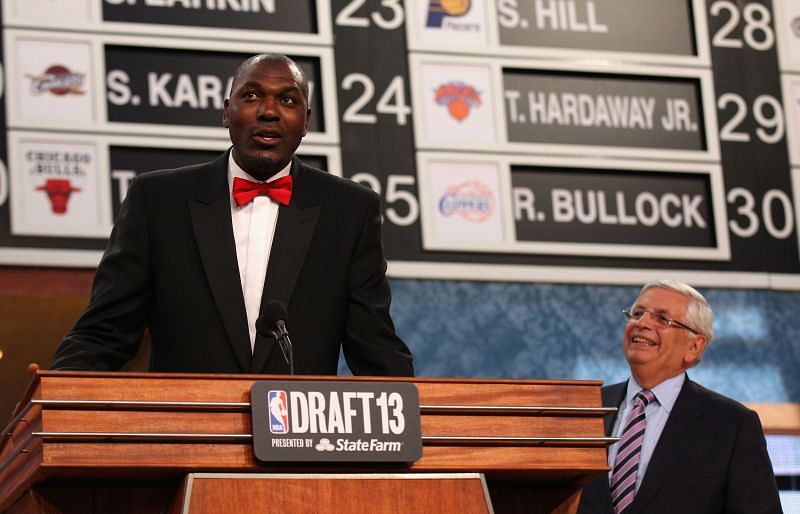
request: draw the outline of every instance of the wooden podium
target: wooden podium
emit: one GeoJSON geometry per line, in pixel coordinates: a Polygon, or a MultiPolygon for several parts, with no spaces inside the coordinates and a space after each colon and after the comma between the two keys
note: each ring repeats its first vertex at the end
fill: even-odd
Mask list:
{"type": "Polygon", "coordinates": [[[604,437],[603,416],[613,410],[601,407],[599,381],[574,381],[337,377],[341,381],[412,382],[419,388],[423,457],[411,464],[341,463],[263,463],[255,459],[252,446],[250,388],[257,380],[329,380],[333,377],[125,373],[90,373],[39,371],[0,440],[0,513],[49,513],[275,512],[479,512],[574,513],[582,484],[608,471],[605,448],[613,439],[604,437]]]}

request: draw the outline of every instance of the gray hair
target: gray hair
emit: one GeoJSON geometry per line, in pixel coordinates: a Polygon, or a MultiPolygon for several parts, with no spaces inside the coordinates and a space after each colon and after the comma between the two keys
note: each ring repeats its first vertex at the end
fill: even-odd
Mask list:
{"type": "Polygon", "coordinates": [[[647,290],[654,288],[661,288],[671,290],[687,296],[689,300],[686,313],[686,320],[681,320],[696,330],[701,334],[706,337],[709,343],[713,338],[713,312],[711,306],[702,294],[688,284],[673,280],[662,279],[646,283],[641,289],[639,293],[640,298],[647,290]]]}

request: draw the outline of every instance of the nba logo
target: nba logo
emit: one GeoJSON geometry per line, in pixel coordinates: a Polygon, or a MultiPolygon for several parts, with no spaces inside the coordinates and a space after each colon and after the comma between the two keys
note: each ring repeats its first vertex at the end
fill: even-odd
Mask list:
{"type": "Polygon", "coordinates": [[[288,423],[288,408],[286,391],[280,390],[270,390],[268,393],[268,400],[269,418],[270,432],[273,434],[285,434],[289,432],[288,423]]]}

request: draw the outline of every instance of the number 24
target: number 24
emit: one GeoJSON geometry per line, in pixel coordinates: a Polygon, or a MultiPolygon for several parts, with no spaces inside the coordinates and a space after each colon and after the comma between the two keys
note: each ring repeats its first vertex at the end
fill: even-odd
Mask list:
{"type": "MultiPolygon", "coordinates": [[[[363,91],[343,113],[343,122],[352,123],[377,124],[377,118],[375,114],[360,112],[370,102],[375,94],[375,84],[369,76],[361,73],[351,73],[344,77],[341,87],[345,90],[350,90],[357,84],[361,85],[363,91]]],[[[391,81],[386,89],[378,100],[376,106],[376,112],[383,114],[394,114],[398,125],[406,125],[408,117],[411,113],[411,108],[406,101],[404,81],[402,76],[396,75],[391,81]]]]}

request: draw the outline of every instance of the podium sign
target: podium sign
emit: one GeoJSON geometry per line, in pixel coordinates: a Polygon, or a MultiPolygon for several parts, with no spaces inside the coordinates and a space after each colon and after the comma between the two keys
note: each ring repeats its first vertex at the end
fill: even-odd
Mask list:
{"type": "Polygon", "coordinates": [[[416,386],[412,383],[317,381],[256,381],[251,388],[254,453],[260,461],[414,462],[422,456],[422,446],[420,426],[419,396],[416,386]]]}

